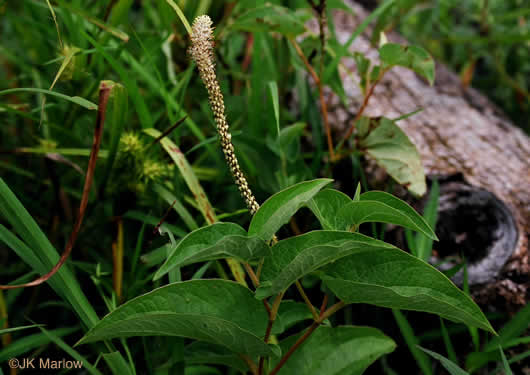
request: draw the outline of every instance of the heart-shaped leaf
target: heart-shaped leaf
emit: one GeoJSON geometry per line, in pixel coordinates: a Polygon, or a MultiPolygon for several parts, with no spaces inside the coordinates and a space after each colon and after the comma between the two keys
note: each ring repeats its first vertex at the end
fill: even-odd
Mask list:
{"type": "Polygon", "coordinates": [[[309,201],[307,205],[316,216],[324,230],[347,230],[352,226],[341,220],[337,214],[338,211],[343,207],[352,202],[352,201],[346,194],[334,189],[324,189],[309,201]]]}
{"type": "Polygon", "coordinates": [[[270,240],[274,234],[283,224],[287,223],[294,214],[320,191],[323,187],[331,182],[331,179],[316,179],[318,180],[307,181],[296,184],[273,195],[263,204],[253,217],[248,232],[248,236],[256,236],[264,240],[270,240]]]}
{"type": "Polygon", "coordinates": [[[175,267],[179,267],[190,264],[200,262],[230,257],[238,259],[245,262],[250,260],[259,258],[263,256],[269,251],[269,247],[261,240],[255,237],[248,238],[245,230],[238,225],[233,223],[217,223],[195,230],[182,239],[168,257],[166,261],[155,274],[154,279],[158,279],[175,267]]]}
{"type": "Polygon", "coordinates": [[[334,292],[337,297],[347,303],[366,303],[391,308],[420,311],[433,313],[447,319],[483,329],[490,332],[495,332],[480,309],[469,296],[455,286],[447,277],[427,263],[395,247],[388,245],[377,250],[367,249],[359,251],[321,269],[320,276],[328,287],[334,292]]]}
{"type": "Polygon", "coordinates": [[[342,206],[335,214],[335,221],[340,223],[348,228],[359,225],[366,222],[384,222],[399,225],[422,233],[434,240],[438,240],[434,232],[422,217],[410,206],[407,203],[392,195],[381,191],[374,191],[365,193],[360,196],[360,201],[352,202],[342,206]]]}
{"type": "Polygon", "coordinates": [[[305,275],[341,258],[356,252],[369,250],[374,252],[393,247],[390,245],[358,233],[335,231],[314,231],[306,234],[290,238],[279,242],[271,248],[271,255],[265,259],[261,275],[262,282],[256,292],[256,298],[262,299],[285,290],[294,282],[305,275]]]}
{"type": "Polygon", "coordinates": [[[264,343],[263,338],[265,334],[268,316],[262,304],[254,298],[250,290],[235,282],[209,279],[210,280],[194,280],[174,283],[157,289],[134,299],[117,308],[106,316],[80,340],[79,344],[120,337],[141,336],[181,336],[209,342],[223,346],[235,352],[253,356],[263,355],[268,356],[279,354],[275,347],[264,343]]]}
{"type": "MultiPolygon", "coordinates": [[[[281,368],[278,374],[312,375],[316,374],[335,375],[361,375],[366,368],[381,356],[392,352],[396,346],[394,341],[375,328],[355,326],[340,326],[335,328],[329,327],[319,327],[288,360],[281,368]]],[[[282,350],[288,350],[301,335],[296,335],[283,340],[280,344],[282,350]]]]}

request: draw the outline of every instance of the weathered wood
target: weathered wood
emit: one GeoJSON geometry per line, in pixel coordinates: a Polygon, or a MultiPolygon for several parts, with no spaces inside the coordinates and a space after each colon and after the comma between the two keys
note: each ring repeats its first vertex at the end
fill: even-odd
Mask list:
{"type": "MultiPolygon", "coordinates": [[[[502,273],[498,273],[491,264],[475,267],[480,261],[471,262],[470,273],[471,281],[480,284],[487,283],[487,290],[495,290],[515,304],[525,303],[528,298],[530,266],[528,251],[528,239],[530,232],[530,140],[519,128],[515,127],[497,107],[475,89],[462,87],[458,76],[438,62],[436,72],[436,84],[432,87],[415,73],[402,68],[395,68],[389,72],[376,88],[365,114],[371,116],[382,116],[396,118],[421,108],[421,112],[397,123],[418,147],[427,174],[433,176],[461,176],[461,183],[448,188],[442,186],[443,198],[447,201],[445,210],[456,209],[469,220],[473,221],[472,211],[478,215],[479,210],[490,210],[492,220],[497,220],[498,228],[476,228],[467,235],[476,235],[481,231],[489,231],[488,237],[492,242],[486,251],[504,265],[502,273]],[[459,186],[460,194],[454,192],[459,186]]],[[[333,127],[335,139],[339,139],[348,129],[362,101],[362,95],[356,80],[356,67],[352,58],[344,58],[340,69],[346,93],[351,102],[346,106],[342,105],[338,96],[326,90],[330,122],[333,127]]],[[[359,5],[350,0],[345,0],[355,15],[342,11],[334,11],[333,18],[338,39],[341,43],[345,43],[362,20],[367,16],[367,12],[359,5]]],[[[377,60],[377,50],[369,43],[369,31],[356,39],[349,50],[363,52],[373,60],[377,60]]],[[[395,33],[388,33],[387,38],[392,42],[407,43],[395,33]]],[[[467,228],[486,224],[475,216],[476,222],[467,222],[467,228]]],[[[442,221],[455,218],[454,214],[441,216],[442,221]]],[[[441,222],[440,227],[456,228],[450,223],[441,222]]],[[[485,246],[484,241],[476,240],[477,246],[485,246]]],[[[315,22],[311,27],[318,31],[318,26],[315,22]]]]}

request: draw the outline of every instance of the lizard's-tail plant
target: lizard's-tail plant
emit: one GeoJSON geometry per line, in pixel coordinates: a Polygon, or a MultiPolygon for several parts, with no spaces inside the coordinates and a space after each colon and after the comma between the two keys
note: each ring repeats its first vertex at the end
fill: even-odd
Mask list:
{"type": "Polygon", "coordinates": [[[208,92],[210,106],[213,112],[223,152],[228,165],[240,192],[252,216],[259,209],[259,205],[249,187],[246,179],[240,167],[234,151],[234,147],[231,140],[231,136],[225,114],[224,99],[215,73],[213,29],[211,18],[205,14],[196,18],[192,26],[191,45],[189,52],[198,67],[201,78],[205,85],[208,92]]]}

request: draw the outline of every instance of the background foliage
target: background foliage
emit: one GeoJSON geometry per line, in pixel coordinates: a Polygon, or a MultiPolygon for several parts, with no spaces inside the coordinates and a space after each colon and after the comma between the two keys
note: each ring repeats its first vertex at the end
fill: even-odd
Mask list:
{"type": "MultiPolygon", "coordinates": [[[[100,81],[114,81],[99,157],[85,220],[68,264],[46,284],[33,288],[5,291],[0,294],[0,314],[4,327],[29,327],[3,334],[0,361],[7,372],[7,359],[44,353],[48,356],[80,358],[100,369],[86,368],[89,373],[175,373],[185,357],[189,365],[185,373],[223,373],[245,369],[245,363],[221,350],[215,353],[181,338],[139,337],[72,347],[97,320],[124,302],[174,281],[231,275],[227,264],[206,259],[206,263],[171,270],[152,279],[166,259],[169,244],[175,246],[188,233],[219,219],[247,228],[251,221],[223,160],[205,90],[186,51],[188,44],[187,32],[175,10],[166,0],[136,1],[26,0],[0,3],[2,42],[0,46],[0,153],[2,212],[0,229],[3,284],[29,281],[50,269],[58,259],[55,249],[63,249],[72,231],[92,143],[100,81]],[[155,141],[164,131],[178,124],[162,141],[155,141]],[[24,228],[17,238],[10,230],[24,228]]],[[[324,176],[334,178],[350,198],[361,181],[363,191],[370,189],[361,167],[364,156],[354,151],[338,169],[330,165],[324,124],[318,106],[319,92],[308,84],[306,66],[289,40],[304,31],[304,22],[316,14],[304,0],[269,1],[292,9],[287,14],[258,1],[175,1],[189,21],[207,12],[216,26],[217,73],[220,80],[237,155],[259,202],[296,183],[324,176]]],[[[485,90],[522,128],[529,129],[529,5],[522,0],[404,1],[380,7],[373,19],[382,31],[397,28],[408,38],[461,73],[463,84],[485,90]]],[[[512,320],[503,310],[486,315],[502,335],[496,340],[482,332],[420,313],[353,305],[330,318],[332,324],[373,325],[395,340],[398,348],[370,367],[367,373],[442,373],[450,364],[419,349],[416,344],[442,354],[468,370],[500,371],[503,353],[498,346],[510,351],[506,362],[522,364],[528,337],[519,337],[527,327],[528,307],[512,320]]],[[[333,225],[304,208],[277,235],[282,238],[319,228],[333,225]]],[[[312,315],[293,301],[299,295],[291,290],[286,296],[284,326],[295,334],[312,315]]],[[[408,235],[409,250],[420,259],[428,259],[432,242],[425,234],[408,235]]],[[[335,337],[344,347],[366,345],[381,333],[367,330],[351,341],[346,328],[335,337]]],[[[300,43],[301,50],[318,72],[320,41],[317,34],[300,43]]],[[[301,279],[311,298],[316,299],[329,290],[310,274],[301,279]]],[[[323,67],[335,66],[340,48],[330,32],[323,67]]],[[[363,224],[361,231],[381,240],[385,235],[385,224],[363,224]]],[[[340,94],[342,88],[336,71],[331,69],[324,82],[340,94]]],[[[436,209],[424,212],[425,221],[434,228],[436,209]]],[[[327,0],[328,11],[343,7],[341,1],[327,0]]],[[[393,344],[390,339],[379,355],[392,352],[393,344]]],[[[430,67],[421,67],[419,73],[429,78],[430,67]]],[[[305,351],[321,342],[315,335],[305,351]]],[[[291,363],[304,363],[302,351],[291,363]]],[[[433,187],[430,199],[435,208],[437,198],[433,187]]],[[[393,191],[393,182],[385,190],[393,191]]]]}

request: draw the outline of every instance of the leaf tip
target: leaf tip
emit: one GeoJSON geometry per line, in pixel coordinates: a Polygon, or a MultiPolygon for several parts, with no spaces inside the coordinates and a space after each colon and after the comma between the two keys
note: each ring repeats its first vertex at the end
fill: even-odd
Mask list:
{"type": "Polygon", "coordinates": [[[152,279],[152,281],[156,281],[158,280],[168,272],[168,271],[164,269],[166,267],[162,266],[154,275],[152,279]]]}
{"type": "Polygon", "coordinates": [[[259,300],[262,300],[268,297],[273,294],[270,291],[271,288],[269,284],[268,286],[267,283],[262,283],[256,290],[254,294],[255,298],[259,300]]]}

